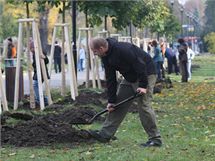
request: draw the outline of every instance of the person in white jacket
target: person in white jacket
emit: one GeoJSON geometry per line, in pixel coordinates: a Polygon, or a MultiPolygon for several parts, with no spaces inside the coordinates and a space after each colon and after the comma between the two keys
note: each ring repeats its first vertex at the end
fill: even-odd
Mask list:
{"type": "Polygon", "coordinates": [[[192,60],[193,60],[195,56],[195,52],[191,49],[192,45],[190,42],[188,45],[187,55],[188,59],[187,67],[188,73],[188,81],[191,80],[191,70],[192,60]]]}

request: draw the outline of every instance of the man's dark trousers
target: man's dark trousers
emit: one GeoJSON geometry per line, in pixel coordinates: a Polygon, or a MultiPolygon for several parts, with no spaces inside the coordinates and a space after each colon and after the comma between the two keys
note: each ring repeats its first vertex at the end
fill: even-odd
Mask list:
{"type": "MultiPolygon", "coordinates": [[[[138,98],[139,114],[140,120],[145,130],[148,135],[149,139],[152,138],[161,136],[160,135],[160,133],[157,127],[156,122],[156,117],[154,111],[151,107],[152,96],[153,94],[153,90],[156,80],[156,75],[149,75],[148,77],[148,81],[147,94],[144,94],[142,97],[138,98]]],[[[126,115],[127,112],[130,105],[131,105],[132,101],[130,101],[122,105],[117,110],[110,113],[108,115],[106,119],[100,132],[99,133],[105,138],[110,138],[114,135],[118,128],[120,124],[123,120],[126,115]]],[[[124,80],[120,83],[117,93],[117,102],[119,102],[133,95],[138,87],[138,82],[134,83],[129,83],[128,81],[124,80]]]]}

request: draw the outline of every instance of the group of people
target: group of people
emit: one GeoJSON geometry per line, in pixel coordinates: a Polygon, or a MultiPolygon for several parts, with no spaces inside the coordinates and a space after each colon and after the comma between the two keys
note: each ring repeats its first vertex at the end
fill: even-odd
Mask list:
{"type": "Polygon", "coordinates": [[[181,81],[184,82],[189,82],[187,81],[191,80],[191,70],[192,60],[195,56],[195,52],[193,51],[191,47],[192,47],[191,43],[188,43],[188,44],[183,40],[185,39],[180,39],[178,40],[179,46],[178,44],[179,60],[181,73],[182,77],[181,81]]]}
{"type": "MultiPolygon", "coordinates": [[[[54,56],[54,65],[55,73],[61,72],[61,55],[62,51],[61,47],[58,42],[59,41],[55,41],[54,56]]],[[[85,48],[83,44],[81,44],[80,47],[78,55],[78,67],[77,65],[78,71],[83,71],[85,67],[85,61],[86,57],[85,48]]],[[[67,64],[67,54],[65,54],[65,61],[67,64]]]]}
{"type": "MultiPolygon", "coordinates": [[[[32,61],[33,59],[32,65],[34,70],[33,79],[33,83],[35,98],[36,105],[38,105],[40,104],[39,95],[39,91],[37,75],[37,70],[36,66],[35,53],[34,43],[32,40],[30,43],[30,50],[32,54],[32,61]]],[[[55,73],[61,72],[61,57],[62,51],[61,47],[58,42],[59,41],[55,41],[54,52],[54,65],[55,73]]],[[[85,52],[83,44],[80,49],[79,59],[79,63],[78,67],[80,71],[83,71],[84,69],[84,65],[83,63],[85,59],[85,52]]],[[[47,54],[44,50],[43,53],[40,54],[40,58],[44,61],[47,75],[48,79],[50,79],[49,73],[48,72],[47,65],[49,62],[49,58],[48,60],[47,54]]],[[[44,96],[44,100],[45,106],[48,105],[48,100],[47,96],[44,96]]],[[[44,80],[43,75],[41,75],[42,81],[43,82],[44,80]]]]}
{"type": "MultiPolygon", "coordinates": [[[[36,105],[39,105],[40,103],[39,96],[38,81],[37,76],[37,72],[35,56],[35,49],[33,41],[30,41],[29,44],[30,50],[32,54],[32,66],[34,71],[33,76],[33,84],[35,100],[36,105]]],[[[15,45],[13,40],[10,36],[9,38],[7,38],[7,60],[10,65],[10,66],[14,66],[14,61],[17,55],[16,45],[15,45]]],[[[49,63],[49,61],[46,53],[44,51],[40,56],[44,61],[46,65],[49,63]]],[[[45,95],[44,97],[44,101],[45,105],[48,105],[48,99],[45,95]]],[[[48,73],[47,66],[46,66],[46,70],[48,79],[49,79],[49,75],[48,73]]],[[[43,75],[41,75],[42,79],[42,83],[44,81],[43,79],[43,75]]]]}
{"type": "Polygon", "coordinates": [[[178,39],[179,46],[175,47],[171,43],[169,47],[167,47],[163,40],[160,44],[155,40],[152,41],[148,43],[147,52],[149,54],[153,57],[153,60],[156,66],[157,74],[157,80],[159,81],[165,78],[165,74],[164,61],[165,57],[167,60],[167,70],[168,74],[172,74],[174,69],[175,75],[179,75],[179,72],[182,76],[181,82],[187,82],[192,79],[191,78],[191,66],[192,60],[195,56],[195,52],[192,49],[192,45],[190,42],[188,43],[185,42],[184,39],[178,39]]]}
{"type": "MultiPolygon", "coordinates": [[[[35,100],[37,106],[38,105],[40,104],[39,95],[38,81],[37,76],[37,72],[35,56],[35,50],[33,41],[31,41],[30,44],[30,50],[32,54],[32,61],[33,59],[32,65],[34,70],[33,79],[33,84],[35,96],[35,100]]],[[[55,41],[54,54],[54,68],[56,73],[61,72],[61,57],[62,51],[60,46],[58,42],[59,41],[55,41]]],[[[79,58],[78,69],[81,71],[85,70],[84,69],[85,51],[83,44],[80,48],[79,54],[79,58]]],[[[47,54],[44,50],[42,54],[41,52],[40,58],[44,61],[47,75],[48,79],[50,79],[49,73],[48,72],[47,65],[49,62],[49,58],[48,60],[47,54]]],[[[48,100],[47,96],[44,96],[44,100],[45,106],[48,105],[48,100]]],[[[42,79],[42,83],[44,81],[43,76],[44,75],[41,75],[42,79]]]]}
{"type": "MultiPolygon", "coordinates": [[[[114,136],[121,123],[125,117],[132,102],[132,100],[120,105],[116,110],[115,106],[116,104],[128,98],[137,94],[142,96],[137,98],[138,100],[139,115],[141,123],[149,139],[144,143],[140,144],[141,147],[158,147],[162,146],[162,140],[160,132],[156,122],[156,116],[152,106],[153,91],[156,81],[165,77],[162,73],[162,69],[164,58],[165,56],[168,61],[168,73],[172,73],[172,66],[175,66],[175,73],[178,74],[177,61],[176,56],[171,48],[164,47],[158,44],[156,40],[152,41],[151,45],[154,49],[154,55],[152,58],[151,55],[135,45],[127,42],[119,42],[113,38],[92,38],[90,41],[90,47],[94,54],[97,55],[101,58],[105,71],[107,88],[108,102],[106,107],[108,111],[108,114],[104,123],[100,130],[89,130],[89,135],[100,142],[106,143],[115,138],[114,136]],[[117,70],[121,73],[124,79],[118,84],[116,76],[117,70]]],[[[182,74],[182,81],[187,81],[188,75],[187,65],[192,57],[189,58],[187,55],[193,55],[186,44],[183,39],[178,39],[180,44],[177,49],[179,53],[180,71],[182,74]]],[[[31,41],[30,47],[33,57],[34,76],[33,77],[36,102],[39,103],[39,96],[35,57],[34,45],[31,41]]],[[[59,62],[61,50],[57,42],[56,41],[55,50],[55,61],[58,66],[60,72],[60,67],[59,62]]],[[[49,61],[45,52],[40,55],[47,65],[49,61]]],[[[80,50],[80,59],[84,59],[81,54],[85,54],[83,45],[80,50]]],[[[80,70],[82,70],[83,61],[81,60],[80,63],[80,70]]],[[[47,97],[44,97],[46,105],[48,102],[47,97]]],[[[47,75],[49,79],[47,68],[46,67],[47,75]]]]}

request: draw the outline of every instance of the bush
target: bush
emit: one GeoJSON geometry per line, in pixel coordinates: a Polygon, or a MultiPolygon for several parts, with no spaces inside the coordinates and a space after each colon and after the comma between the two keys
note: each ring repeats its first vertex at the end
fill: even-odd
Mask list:
{"type": "Polygon", "coordinates": [[[204,39],[208,46],[208,50],[211,54],[215,54],[215,32],[212,32],[208,34],[204,37],[204,39]]]}

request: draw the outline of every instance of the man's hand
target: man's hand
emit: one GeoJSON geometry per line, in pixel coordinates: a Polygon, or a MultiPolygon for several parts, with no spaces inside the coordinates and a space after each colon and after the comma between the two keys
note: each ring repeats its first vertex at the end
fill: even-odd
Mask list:
{"type": "Polygon", "coordinates": [[[137,90],[136,91],[140,94],[146,94],[147,93],[147,89],[145,88],[139,88],[141,87],[137,88],[137,90]]]}
{"type": "Polygon", "coordinates": [[[113,107],[114,107],[114,104],[112,103],[108,103],[107,108],[107,109],[109,113],[115,110],[113,107]]]}

